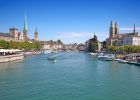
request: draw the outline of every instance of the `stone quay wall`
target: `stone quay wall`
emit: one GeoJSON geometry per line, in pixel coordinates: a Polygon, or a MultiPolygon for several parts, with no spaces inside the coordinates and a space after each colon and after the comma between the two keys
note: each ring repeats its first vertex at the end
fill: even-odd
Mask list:
{"type": "Polygon", "coordinates": [[[16,54],[12,55],[0,56],[0,63],[11,62],[12,61],[21,60],[25,57],[24,56],[23,54],[16,54]]]}

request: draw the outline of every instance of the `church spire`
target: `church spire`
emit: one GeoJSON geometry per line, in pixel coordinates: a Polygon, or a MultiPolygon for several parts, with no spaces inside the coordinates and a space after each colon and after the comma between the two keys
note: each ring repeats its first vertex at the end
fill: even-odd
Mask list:
{"type": "Polygon", "coordinates": [[[24,30],[22,31],[27,32],[28,30],[27,21],[27,17],[25,12],[25,14],[24,25],[24,30]]]}
{"type": "Polygon", "coordinates": [[[134,23],[134,28],[133,32],[135,35],[136,31],[135,25],[134,23]]]}
{"type": "Polygon", "coordinates": [[[28,41],[29,40],[28,35],[28,30],[27,21],[27,17],[25,12],[24,26],[23,31],[23,33],[24,41],[28,41]]]}
{"type": "Polygon", "coordinates": [[[94,32],[94,40],[97,41],[97,37],[94,32]]]}
{"type": "Polygon", "coordinates": [[[37,41],[38,41],[38,35],[37,26],[34,34],[34,40],[37,41]]]}

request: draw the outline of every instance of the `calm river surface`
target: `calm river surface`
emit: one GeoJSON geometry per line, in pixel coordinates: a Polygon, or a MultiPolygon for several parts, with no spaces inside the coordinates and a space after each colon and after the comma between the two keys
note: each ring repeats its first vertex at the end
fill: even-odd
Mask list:
{"type": "Polygon", "coordinates": [[[25,58],[22,62],[15,62],[0,64],[0,100],[140,100],[140,67],[126,64],[119,64],[115,62],[111,62],[101,61],[91,57],[83,53],[74,53],[70,52],[68,53],[65,52],[56,54],[56,63],[50,63],[47,59],[47,55],[44,54],[25,58]]]}

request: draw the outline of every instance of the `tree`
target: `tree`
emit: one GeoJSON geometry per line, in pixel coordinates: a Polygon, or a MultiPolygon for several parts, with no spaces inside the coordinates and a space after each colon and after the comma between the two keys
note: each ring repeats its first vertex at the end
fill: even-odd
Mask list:
{"type": "Polygon", "coordinates": [[[91,52],[97,52],[98,50],[98,42],[97,37],[98,36],[94,35],[94,38],[90,39],[89,42],[88,51],[91,52]]]}
{"type": "Polygon", "coordinates": [[[118,45],[118,41],[117,40],[112,43],[113,46],[117,46],[118,45]]]}
{"type": "Polygon", "coordinates": [[[10,43],[10,48],[13,49],[19,49],[19,42],[10,41],[9,45],[10,43]]]}
{"type": "Polygon", "coordinates": [[[42,49],[41,48],[41,44],[38,42],[31,43],[27,42],[21,42],[9,41],[11,42],[8,41],[0,40],[0,48],[5,49],[22,49],[26,51],[33,50],[33,49],[38,50],[42,49]]]}
{"type": "Polygon", "coordinates": [[[0,47],[4,49],[9,49],[10,47],[10,45],[8,41],[0,40],[0,47]]]}
{"type": "Polygon", "coordinates": [[[103,41],[102,44],[103,48],[106,48],[106,41],[103,41]]]}
{"type": "Polygon", "coordinates": [[[116,47],[114,46],[109,46],[108,49],[108,51],[112,53],[116,52],[116,47]]]}
{"type": "Polygon", "coordinates": [[[96,42],[92,42],[92,50],[93,52],[97,52],[98,48],[98,43],[96,42]]]}
{"type": "Polygon", "coordinates": [[[38,42],[34,42],[33,44],[33,48],[36,50],[40,50],[41,48],[41,44],[38,42]]]}
{"type": "Polygon", "coordinates": [[[109,46],[108,49],[109,52],[116,53],[140,53],[140,46],[109,46]]]}
{"type": "Polygon", "coordinates": [[[60,40],[57,40],[57,43],[62,44],[64,43],[60,40]]]}

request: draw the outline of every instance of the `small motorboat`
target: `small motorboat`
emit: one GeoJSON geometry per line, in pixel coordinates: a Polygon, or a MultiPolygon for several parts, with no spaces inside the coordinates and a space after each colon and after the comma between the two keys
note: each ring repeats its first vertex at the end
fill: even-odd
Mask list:
{"type": "Polygon", "coordinates": [[[104,55],[106,56],[102,55],[104,56],[98,56],[98,60],[108,61],[112,61],[113,59],[114,58],[104,55]]]}
{"type": "Polygon", "coordinates": [[[56,59],[54,58],[49,58],[47,59],[50,63],[51,62],[55,63],[56,61],[56,59]]]}
{"type": "Polygon", "coordinates": [[[88,53],[92,56],[97,56],[99,54],[97,53],[88,53]]]}
{"type": "Polygon", "coordinates": [[[140,66],[140,63],[138,62],[133,65],[140,66]]]}
{"type": "Polygon", "coordinates": [[[49,54],[53,51],[51,50],[48,50],[44,51],[44,54],[49,54]]]}
{"type": "Polygon", "coordinates": [[[134,65],[138,63],[135,61],[130,61],[129,60],[128,64],[134,65]]]}
{"type": "Polygon", "coordinates": [[[114,61],[121,61],[123,59],[114,59],[114,61]]]}
{"type": "Polygon", "coordinates": [[[128,61],[126,60],[122,60],[118,61],[118,63],[128,63],[128,61]]]}

